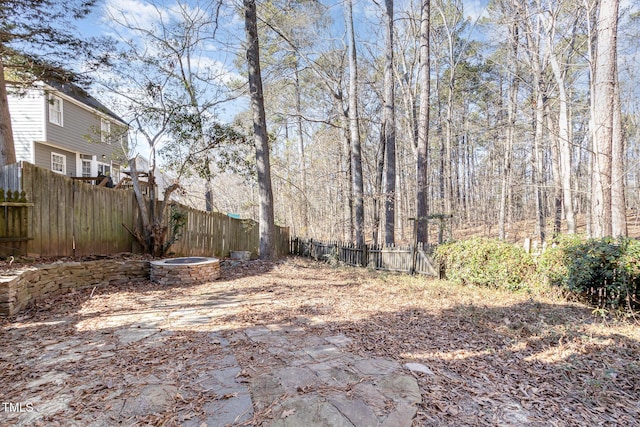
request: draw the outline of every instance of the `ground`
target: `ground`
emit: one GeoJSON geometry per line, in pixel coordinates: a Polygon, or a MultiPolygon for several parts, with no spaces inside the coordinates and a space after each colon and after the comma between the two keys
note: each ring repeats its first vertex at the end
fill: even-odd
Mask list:
{"type": "Polygon", "coordinates": [[[147,282],[94,288],[61,295],[0,324],[1,425],[184,425],[356,426],[527,425],[640,425],[640,330],[632,319],[603,319],[581,304],[535,294],[512,294],[489,289],[463,287],[430,279],[322,264],[297,258],[289,258],[273,263],[257,261],[224,265],[221,280],[201,285],[164,287],[147,282]]]}

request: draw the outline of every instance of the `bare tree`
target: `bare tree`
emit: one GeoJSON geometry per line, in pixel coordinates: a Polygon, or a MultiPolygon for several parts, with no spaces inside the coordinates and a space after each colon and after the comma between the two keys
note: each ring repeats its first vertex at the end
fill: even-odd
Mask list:
{"type": "Polygon", "coordinates": [[[416,192],[416,216],[417,238],[418,242],[428,242],[428,226],[426,219],[429,214],[428,185],[428,155],[429,135],[430,81],[430,50],[429,46],[430,36],[430,0],[422,0],[421,4],[420,27],[420,48],[419,52],[420,60],[420,100],[418,124],[418,140],[416,174],[417,187],[416,192]]]}
{"type": "MultiPolygon", "coordinates": [[[[612,236],[614,233],[626,235],[626,223],[621,215],[617,214],[616,227],[614,231],[613,211],[613,186],[625,187],[621,172],[615,172],[619,182],[613,182],[613,154],[618,152],[623,144],[621,127],[619,123],[619,93],[616,87],[618,83],[617,74],[617,36],[619,0],[601,0],[597,24],[597,41],[594,73],[594,96],[593,169],[591,212],[591,232],[594,237],[612,236]]],[[[624,206],[624,198],[617,195],[616,204],[624,206]]],[[[619,161],[616,167],[620,168],[619,161]]]]}
{"type": "Polygon", "coordinates": [[[364,245],[364,190],[362,166],[362,157],[358,110],[358,80],[357,51],[355,41],[355,34],[352,8],[353,10],[352,0],[348,0],[346,4],[346,20],[349,45],[349,123],[351,146],[351,161],[353,184],[355,235],[357,245],[364,245]]]}
{"type": "Polygon", "coordinates": [[[385,210],[385,244],[395,244],[396,194],[396,134],[395,111],[395,84],[393,64],[394,60],[394,0],[385,0],[385,48],[384,83],[384,112],[383,127],[386,167],[385,210]]]}
{"type": "Polygon", "coordinates": [[[254,136],[260,205],[259,214],[260,240],[260,258],[265,259],[271,259],[276,255],[273,248],[275,227],[273,197],[271,178],[270,155],[264,103],[260,62],[260,53],[257,26],[256,5],[255,0],[243,0],[245,19],[245,29],[247,40],[247,59],[249,86],[254,136]]]}
{"type": "Polygon", "coordinates": [[[628,232],[626,214],[626,174],[625,158],[626,140],[625,135],[623,130],[619,82],[617,72],[615,77],[614,98],[613,123],[612,134],[612,186],[611,190],[612,194],[612,234],[617,237],[622,236],[627,236],[628,232]]]}
{"type": "MultiPolygon", "coordinates": [[[[556,51],[555,34],[557,30],[557,17],[559,13],[559,8],[554,10],[538,10],[546,32],[549,60],[558,91],[558,101],[559,105],[558,118],[559,167],[561,175],[563,198],[563,204],[568,233],[573,235],[576,231],[575,211],[573,202],[572,185],[572,145],[570,128],[569,105],[569,97],[567,91],[567,79],[568,65],[561,63],[560,55],[556,51]]],[[[539,0],[537,7],[541,8],[539,0]]]]}
{"type": "Polygon", "coordinates": [[[500,239],[505,239],[506,235],[507,212],[509,208],[512,174],[512,156],[515,136],[518,88],[519,84],[518,67],[519,27],[519,23],[516,18],[518,14],[516,9],[513,22],[509,26],[509,44],[507,58],[508,67],[506,80],[508,86],[507,113],[506,117],[507,121],[505,128],[503,164],[498,226],[500,239]]]}
{"type": "Polygon", "coordinates": [[[210,151],[225,142],[237,143],[244,138],[228,126],[221,125],[215,121],[214,107],[228,100],[217,83],[212,83],[213,71],[200,67],[196,58],[204,45],[212,41],[217,22],[217,9],[213,3],[210,9],[192,9],[180,1],[170,18],[160,7],[154,7],[155,15],[154,26],[149,26],[138,22],[126,12],[110,8],[108,14],[115,34],[119,35],[120,52],[114,56],[112,72],[100,80],[110,94],[115,94],[123,107],[124,115],[129,117],[132,131],[147,141],[150,157],[149,170],[137,171],[138,165],[133,155],[134,147],[127,147],[133,185],[141,215],[142,230],[130,230],[146,252],[161,257],[172,242],[168,238],[168,208],[172,194],[180,187],[179,182],[184,176],[195,172],[205,179],[209,177],[210,151]],[[166,159],[165,166],[175,173],[174,182],[166,188],[163,195],[157,194],[156,179],[158,152],[166,159]],[[138,177],[139,171],[148,177],[148,198],[144,195],[138,177]]]}
{"type": "MultiPolygon", "coordinates": [[[[519,17],[524,20],[527,50],[533,79],[532,96],[535,100],[534,105],[533,135],[534,142],[533,157],[533,164],[535,191],[536,217],[536,227],[542,243],[546,237],[546,209],[544,205],[544,150],[545,110],[549,108],[547,102],[545,69],[547,65],[547,56],[542,53],[540,25],[541,24],[537,16],[531,14],[529,8],[525,7],[519,17]]],[[[557,231],[559,233],[562,208],[562,186],[559,156],[552,154],[554,178],[557,183],[555,196],[556,206],[555,212],[556,216],[557,231]]],[[[552,143],[552,153],[556,153],[560,143],[552,143]]],[[[519,2],[512,0],[513,5],[517,8],[519,2]]],[[[555,133],[552,133],[552,141],[555,137],[555,133]]],[[[548,120],[552,122],[549,115],[548,120]]]]}

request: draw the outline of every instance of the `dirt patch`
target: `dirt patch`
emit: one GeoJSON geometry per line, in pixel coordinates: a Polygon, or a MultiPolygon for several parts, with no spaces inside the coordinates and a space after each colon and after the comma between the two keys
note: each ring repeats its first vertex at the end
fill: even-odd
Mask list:
{"type": "MultiPolygon", "coordinates": [[[[234,362],[240,366],[239,378],[259,375],[276,364],[278,354],[269,350],[278,344],[245,339],[260,335],[262,329],[287,329],[311,342],[317,337],[337,342],[345,351],[368,358],[385,358],[417,368],[405,373],[417,377],[422,400],[413,425],[636,425],[640,415],[640,329],[631,323],[595,318],[587,307],[562,301],[449,284],[425,279],[352,268],[334,268],[294,257],[275,263],[256,261],[224,265],[220,281],[194,286],[163,287],[149,282],[102,287],[64,294],[0,324],[0,378],[3,402],[30,403],[45,415],[40,425],[97,425],[117,421],[132,425],[184,425],[205,415],[209,403],[239,398],[237,391],[219,394],[206,385],[225,373],[234,362]],[[212,378],[202,376],[207,367],[219,370],[212,378]],[[211,307],[222,308],[213,317],[211,307]]],[[[277,414],[265,406],[243,423],[253,425],[269,425],[277,414]]],[[[321,360],[323,344],[318,341],[317,352],[307,355],[321,360]]]]}

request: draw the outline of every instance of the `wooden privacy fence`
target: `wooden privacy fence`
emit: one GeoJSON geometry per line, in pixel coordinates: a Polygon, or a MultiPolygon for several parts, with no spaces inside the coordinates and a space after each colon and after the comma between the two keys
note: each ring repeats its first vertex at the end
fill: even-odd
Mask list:
{"type": "Polygon", "coordinates": [[[109,254],[132,251],[133,239],[122,224],[134,229],[137,219],[137,208],[132,192],[119,191],[75,181],[63,175],[46,170],[25,162],[22,165],[22,186],[27,196],[34,204],[32,219],[30,223],[30,233],[33,238],[28,245],[28,253],[43,256],[81,256],[101,254],[109,254]]]}
{"type": "MultiPolygon", "coordinates": [[[[22,192],[33,205],[18,221],[16,216],[6,217],[5,223],[19,223],[22,227],[18,233],[21,238],[30,238],[9,255],[66,256],[105,255],[123,252],[137,252],[138,245],[123,225],[132,230],[141,227],[138,208],[133,191],[101,187],[84,183],[25,162],[0,167],[0,181],[8,190],[22,192]]],[[[249,251],[256,256],[259,244],[258,226],[255,221],[235,219],[220,213],[204,212],[175,203],[170,208],[187,214],[187,223],[180,232],[179,239],[168,251],[178,256],[210,256],[227,257],[230,251],[249,251]]],[[[287,254],[289,249],[289,228],[276,227],[276,252],[280,255],[287,254]]],[[[0,238],[17,238],[6,231],[0,222],[0,238]]],[[[6,255],[0,249],[0,257],[6,255]]]]}
{"type": "MultiPolygon", "coordinates": [[[[183,256],[194,256],[208,254],[212,256],[229,256],[231,251],[250,251],[252,257],[258,256],[259,246],[259,224],[255,221],[248,219],[236,219],[222,213],[202,211],[174,203],[171,208],[186,214],[187,221],[184,227],[178,231],[178,240],[171,246],[170,251],[183,256]]],[[[288,255],[289,250],[289,227],[276,227],[275,248],[278,256],[288,255]]]]}
{"type": "Polygon", "coordinates": [[[377,270],[424,274],[438,277],[439,273],[432,255],[435,245],[420,243],[416,246],[400,246],[366,245],[359,246],[352,243],[334,242],[324,242],[307,239],[296,238],[291,240],[290,253],[296,255],[327,261],[336,261],[349,265],[373,268],[377,270]]]}

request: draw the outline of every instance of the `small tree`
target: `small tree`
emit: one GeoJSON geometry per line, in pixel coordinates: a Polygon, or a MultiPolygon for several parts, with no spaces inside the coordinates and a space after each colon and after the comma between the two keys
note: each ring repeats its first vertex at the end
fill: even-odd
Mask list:
{"type": "MultiPolygon", "coordinates": [[[[131,178],[141,214],[143,226],[141,230],[130,230],[146,252],[159,256],[164,255],[172,242],[167,240],[169,225],[168,211],[171,195],[180,188],[179,182],[185,175],[196,174],[208,180],[214,160],[212,149],[228,142],[234,143],[244,141],[245,137],[232,126],[218,124],[213,108],[229,99],[213,70],[200,62],[206,53],[205,45],[213,41],[217,23],[218,8],[212,2],[209,8],[191,8],[185,3],[178,2],[176,10],[167,17],[165,11],[155,6],[156,16],[152,26],[140,23],[123,11],[109,9],[109,18],[119,36],[120,49],[114,60],[113,73],[102,78],[102,84],[118,97],[134,131],[146,144],[150,154],[150,164],[147,172],[149,189],[147,199],[138,178],[136,158],[130,155],[131,178]],[[175,173],[175,181],[165,189],[161,202],[156,191],[157,154],[164,158],[166,167],[175,173]]],[[[223,163],[227,160],[223,155],[218,162],[223,163]]]]}

